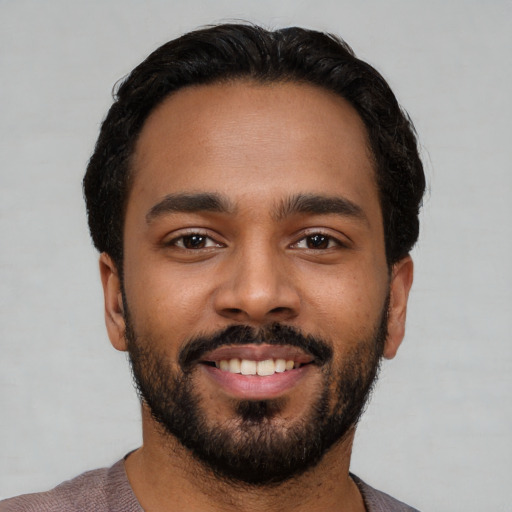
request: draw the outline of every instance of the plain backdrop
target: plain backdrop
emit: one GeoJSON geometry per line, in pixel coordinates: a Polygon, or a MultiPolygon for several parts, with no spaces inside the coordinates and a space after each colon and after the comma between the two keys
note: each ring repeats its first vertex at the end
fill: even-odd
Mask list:
{"type": "Polygon", "coordinates": [[[111,348],[104,329],[97,256],[88,236],[80,183],[102,119],[111,104],[111,86],[160,44],[200,25],[235,19],[249,20],[270,27],[301,25],[336,33],[346,39],[358,55],[378,67],[414,121],[420,138],[430,188],[423,211],[420,241],[414,252],[416,277],[411,298],[406,338],[396,359],[385,363],[379,384],[356,436],[352,470],[371,484],[425,511],[508,511],[512,476],[511,411],[512,314],[511,97],[512,5],[510,1],[312,0],[239,0],[137,1],[1,0],[0,5],[0,282],[0,497],[47,489],[85,470],[110,465],[141,443],[139,408],[125,356],[111,348]]]}

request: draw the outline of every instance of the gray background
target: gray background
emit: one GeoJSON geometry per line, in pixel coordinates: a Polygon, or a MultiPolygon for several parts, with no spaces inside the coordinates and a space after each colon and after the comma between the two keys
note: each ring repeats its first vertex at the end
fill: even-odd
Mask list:
{"type": "Polygon", "coordinates": [[[85,470],[113,463],[140,443],[139,410],[125,357],[111,348],[105,333],[96,253],[89,242],[81,193],[81,178],[101,121],[109,105],[111,86],[159,44],[200,25],[239,17],[274,27],[297,24],[339,33],[359,54],[381,70],[412,117],[419,132],[431,191],[424,206],[422,235],[415,251],[416,277],[411,299],[407,337],[395,361],[385,363],[376,393],[358,430],[351,469],[364,480],[426,511],[507,511],[512,473],[511,425],[512,207],[509,199],[512,193],[510,134],[512,77],[510,65],[512,5],[510,1],[385,1],[267,0],[111,1],[5,1],[0,1],[0,179],[0,282],[0,497],[45,489],[85,470]]]}

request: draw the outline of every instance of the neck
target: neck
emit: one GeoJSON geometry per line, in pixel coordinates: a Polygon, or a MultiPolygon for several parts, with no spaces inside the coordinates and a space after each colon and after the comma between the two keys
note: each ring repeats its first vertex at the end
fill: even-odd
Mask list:
{"type": "Polygon", "coordinates": [[[315,511],[330,512],[361,512],[365,510],[362,498],[356,486],[349,476],[349,467],[354,430],[331,449],[314,468],[301,475],[279,485],[267,486],[252,486],[230,482],[218,477],[196,459],[174,438],[162,433],[149,413],[143,407],[143,446],[130,455],[125,463],[128,478],[136,496],[144,510],[159,512],[188,511],[217,512],[250,512],[258,510],[289,512],[315,511]]]}

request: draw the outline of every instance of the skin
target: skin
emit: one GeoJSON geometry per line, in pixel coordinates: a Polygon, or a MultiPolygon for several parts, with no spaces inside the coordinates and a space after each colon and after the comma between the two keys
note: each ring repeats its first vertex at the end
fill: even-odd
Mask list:
{"type": "MultiPolygon", "coordinates": [[[[124,287],[134,327],[139,335],[151,335],[158,349],[177,370],[178,349],[193,335],[210,333],[237,323],[257,327],[278,321],[324,338],[332,344],[335,363],[342,364],[344,355],[374,331],[389,291],[390,301],[385,357],[394,357],[404,335],[407,300],[413,273],[412,261],[408,256],[389,269],[386,261],[381,209],[364,125],[355,110],[344,99],[314,86],[294,84],[261,85],[240,81],[232,83],[185,88],[165,100],[147,119],[136,146],[133,164],[134,178],[127,205],[124,236],[124,287]],[[341,198],[356,206],[360,214],[287,212],[279,208],[293,195],[314,194],[320,197],[341,198]],[[196,211],[179,212],[156,208],[169,194],[216,193],[229,202],[229,212],[196,211]],[[205,245],[193,250],[184,247],[192,233],[205,235],[205,245]],[[319,249],[309,245],[315,233],[327,237],[319,249]]],[[[125,461],[128,477],[141,506],[150,511],[279,510],[363,511],[365,504],[348,474],[353,433],[334,446],[313,470],[274,489],[236,487],[217,480],[178,443],[161,432],[143,404],[143,446],[125,461]]],[[[119,273],[108,254],[100,255],[100,268],[105,297],[105,317],[110,340],[116,349],[126,351],[125,330],[119,273]]],[[[313,365],[295,385],[285,391],[286,406],[275,420],[276,429],[303,416],[311,405],[321,375],[313,365]]],[[[210,421],[221,422],[234,418],[231,396],[204,372],[194,373],[194,384],[210,421]]]]}

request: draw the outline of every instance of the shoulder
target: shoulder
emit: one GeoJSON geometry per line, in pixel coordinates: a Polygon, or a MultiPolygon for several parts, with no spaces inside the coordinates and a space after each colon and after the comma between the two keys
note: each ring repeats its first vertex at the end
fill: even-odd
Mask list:
{"type": "Polygon", "coordinates": [[[368,512],[419,512],[417,509],[413,508],[383,492],[376,490],[367,484],[355,475],[351,474],[352,478],[358,487],[361,493],[368,512]]]}
{"type": "Polygon", "coordinates": [[[0,512],[75,512],[87,510],[93,512],[138,512],[142,510],[138,504],[127,479],[122,460],[110,468],[105,468],[89,471],[62,483],[50,491],[19,496],[0,502],[0,512]]]}

